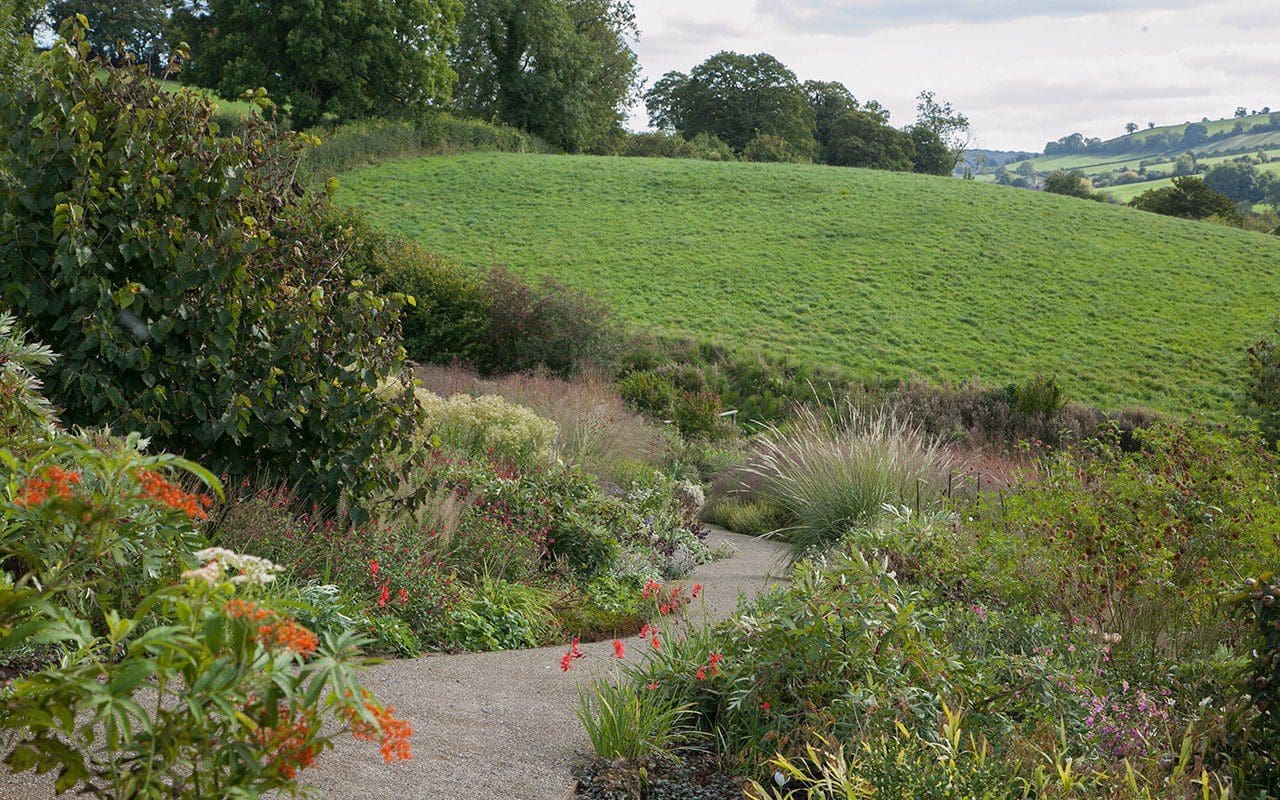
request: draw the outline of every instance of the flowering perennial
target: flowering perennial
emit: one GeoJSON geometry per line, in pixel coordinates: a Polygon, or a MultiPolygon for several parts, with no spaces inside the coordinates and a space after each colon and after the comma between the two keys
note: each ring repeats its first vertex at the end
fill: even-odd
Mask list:
{"type": "Polygon", "coordinates": [[[64,501],[72,498],[74,489],[81,481],[81,473],[52,466],[43,470],[43,477],[34,477],[27,480],[19,490],[15,505],[22,507],[33,507],[41,505],[47,501],[51,495],[64,501]]]}
{"type": "Polygon", "coordinates": [[[394,717],[395,708],[390,706],[380,708],[372,703],[366,703],[365,710],[376,719],[376,724],[370,723],[360,717],[354,709],[343,709],[355,739],[379,743],[382,756],[387,763],[412,760],[412,755],[410,742],[413,734],[413,729],[409,721],[394,717]]]}
{"type": "Polygon", "coordinates": [[[295,718],[287,708],[281,711],[277,726],[260,728],[254,733],[253,740],[269,758],[268,765],[286,780],[293,780],[299,770],[310,766],[318,753],[318,748],[312,741],[316,728],[315,712],[311,710],[295,718]]]}
{"type": "Polygon", "coordinates": [[[236,598],[227,602],[225,609],[227,615],[245,624],[251,629],[251,638],[267,650],[291,652],[305,659],[314,654],[319,642],[317,635],[293,620],[258,606],[253,603],[236,598]]]}
{"type": "Polygon", "coordinates": [[[230,578],[232,584],[250,584],[261,585],[271,582],[284,568],[266,559],[238,553],[224,548],[212,547],[196,552],[195,557],[206,563],[204,567],[183,572],[182,577],[215,584],[221,581],[226,571],[235,571],[239,573],[230,578]]]}
{"type": "Polygon", "coordinates": [[[212,504],[212,499],[206,495],[189,493],[169,481],[157,471],[140,468],[134,475],[142,489],[143,495],[168,507],[182,512],[192,519],[203,520],[208,518],[207,510],[212,504]]]}

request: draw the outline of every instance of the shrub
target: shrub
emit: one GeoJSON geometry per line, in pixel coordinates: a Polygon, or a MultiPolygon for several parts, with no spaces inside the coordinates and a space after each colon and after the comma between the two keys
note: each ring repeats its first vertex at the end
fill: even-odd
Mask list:
{"type": "Polygon", "coordinates": [[[716,136],[702,131],[689,140],[689,157],[702,160],[727,162],[738,160],[731,146],[716,136]]]}
{"type": "Polygon", "coordinates": [[[886,504],[901,504],[919,496],[925,504],[936,499],[937,481],[948,461],[938,444],[916,428],[885,411],[863,412],[848,402],[821,415],[808,408],[801,410],[795,423],[786,430],[772,425],[760,436],[750,469],[761,478],[760,495],[794,521],[787,531],[796,558],[809,551],[828,547],[839,541],[853,527],[876,521],[886,504]]]}
{"type": "Polygon", "coordinates": [[[345,172],[391,159],[468,152],[549,152],[550,148],[535,137],[515,129],[479,120],[458,118],[446,113],[435,113],[416,123],[411,122],[374,119],[351,122],[334,128],[320,128],[309,131],[321,140],[319,145],[309,150],[303,160],[302,167],[308,179],[315,183],[345,172]]]}
{"type": "Polygon", "coordinates": [[[1191,636],[1185,620],[1209,621],[1220,603],[1197,589],[1233,578],[1237,570],[1256,573],[1268,568],[1280,556],[1273,532],[1280,523],[1280,503],[1274,484],[1275,459],[1259,443],[1198,425],[1162,423],[1138,435],[1141,449],[1129,454],[1112,445],[1076,446],[1047,458],[1032,475],[1001,497],[983,496],[972,510],[971,545],[958,561],[950,555],[948,573],[960,571],[980,595],[1089,620],[1099,631],[1124,631],[1125,649],[1139,654],[1157,640],[1164,656],[1192,657],[1197,649],[1213,649],[1217,643],[1191,636]]]}
{"type": "Polygon", "coordinates": [[[689,438],[717,439],[725,426],[722,419],[723,408],[719,395],[714,392],[705,390],[696,392],[685,391],[677,394],[672,405],[673,421],[682,435],[689,438]]]}
{"type": "Polygon", "coordinates": [[[6,312],[0,314],[0,432],[7,447],[13,448],[48,438],[53,432],[54,413],[52,407],[41,393],[42,386],[36,371],[55,362],[53,351],[43,345],[27,342],[24,335],[17,330],[14,317],[6,312]]]}
{"type": "Polygon", "coordinates": [[[1251,763],[1250,767],[1258,783],[1265,786],[1269,795],[1280,793],[1280,755],[1274,747],[1280,733],[1280,587],[1274,584],[1268,574],[1260,579],[1251,578],[1246,581],[1245,591],[1236,598],[1236,606],[1247,609],[1246,615],[1253,628],[1255,646],[1251,649],[1252,662],[1244,680],[1243,698],[1248,708],[1241,716],[1252,718],[1247,724],[1241,746],[1251,763]]]}
{"type": "Polygon", "coordinates": [[[774,135],[760,134],[748,142],[742,151],[742,160],[752,162],[810,163],[813,159],[812,153],[804,151],[783,137],[774,135]]]}
{"type": "Polygon", "coordinates": [[[1011,384],[1006,391],[1011,405],[1016,412],[1030,417],[1038,417],[1044,420],[1050,419],[1059,413],[1065,404],[1065,393],[1055,378],[1042,375],[1037,375],[1021,383],[1011,384]]]}
{"type": "Polygon", "coordinates": [[[427,443],[438,443],[468,458],[488,456],[526,469],[550,462],[558,433],[555,423],[538,416],[528,409],[511,403],[498,396],[491,395],[475,398],[465,395],[455,395],[445,398],[420,389],[414,393],[426,419],[422,430],[427,443]]]}
{"type": "Polygon", "coordinates": [[[631,134],[625,138],[619,155],[630,157],[668,158],[692,158],[692,149],[688,141],[678,133],[658,132],[644,132],[631,134]]]}
{"type": "Polygon", "coordinates": [[[736,533],[753,536],[761,536],[773,533],[786,527],[788,523],[787,517],[765,500],[746,500],[731,496],[719,498],[709,504],[705,516],[708,521],[736,533]]]}
{"type": "Polygon", "coordinates": [[[64,366],[49,382],[49,393],[71,424],[108,424],[138,431],[175,451],[202,458],[218,471],[269,470],[289,477],[300,489],[332,501],[344,494],[364,499],[395,486],[381,459],[400,442],[413,414],[404,397],[390,403],[374,394],[379,382],[398,371],[402,355],[391,310],[395,301],[343,273],[350,238],[326,233],[322,217],[327,200],[307,196],[293,178],[303,139],[277,135],[266,122],[252,118],[243,137],[221,138],[210,123],[214,104],[196,92],[167,93],[143,70],[99,71],[80,30],[72,25],[68,40],[40,56],[34,85],[0,97],[0,116],[9,135],[0,166],[19,179],[0,188],[0,289],[40,337],[63,355],[64,366]]]}
{"type": "Polygon", "coordinates": [[[677,396],[677,389],[670,379],[665,376],[649,370],[640,370],[628,373],[618,381],[618,391],[625,400],[639,410],[662,418],[671,415],[677,396]]]}
{"type": "Polygon", "coordinates": [[[548,279],[531,285],[508,270],[499,267],[491,270],[484,279],[483,291],[489,304],[492,363],[475,365],[483,372],[511,373],[543,367],[554,376],[568,377],[588,366],[607,367],[614,362],[621,335],[611,310],[600,301],[548,279]]]}

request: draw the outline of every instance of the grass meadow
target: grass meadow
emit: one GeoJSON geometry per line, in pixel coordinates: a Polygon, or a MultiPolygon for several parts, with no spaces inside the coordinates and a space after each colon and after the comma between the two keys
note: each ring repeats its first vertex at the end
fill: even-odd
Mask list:
{"type": "Polygon", "coordinates": [[[839,366],[871,378],[920,376],[932,380],[1008,382],[1041,372],[1057,375],[1073,398],[1113,409],[1131,405],[1221,418],[1229,413],[1244,345],[1269,322],[1280,299],[1280,241],[1274,237],[1047,194],[919,175],[813,166],[511,154],[474,154],[390,162],[343,175],[339,198],[366,211],[377,225],[470,266],[505,264],[526,274],[549,275],[604,298],[640,328],[754,347],[813,363],[839,366]]]}

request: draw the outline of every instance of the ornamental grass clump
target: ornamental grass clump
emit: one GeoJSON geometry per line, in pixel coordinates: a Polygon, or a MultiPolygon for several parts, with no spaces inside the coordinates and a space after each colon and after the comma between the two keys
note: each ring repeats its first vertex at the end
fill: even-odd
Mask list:
{"type": "Polygon", "coordinates": [[[782,511],[792,523],[782,530],[793,544],[795,557],[834,546],[851,528],[876,521],[887,504],[925,505],[936,500],[938,479],[945,471],[949,457],[938,442],[907,421],[882,410],[864,411],[848,401],[822,412],[801,407],[794,422],[788,426],[768,425],[760,437],[749,473],[760,479],[758,495],[782,511]]]}

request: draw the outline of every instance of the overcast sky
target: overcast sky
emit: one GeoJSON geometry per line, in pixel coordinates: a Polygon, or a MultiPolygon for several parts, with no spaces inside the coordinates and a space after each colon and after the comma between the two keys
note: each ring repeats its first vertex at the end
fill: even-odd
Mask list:
{"type": "MultiPolygon", "coordinates": [[[[671,69],[686,71],[716,51],[770,52],[794,70],[801,79],[838,80],[860,99],[876,99],[892,111],[891,123],[903,126],[914,120],[914,99],[921,89],[932,89],[971,118],[975,148],[1040,150],[1047,141],[1074,132],[1105,138],[1121,135],[1126,122],[1169,124],[1231,115],[1237,106],[1280,108],[1280,0],[1081,0],[1073,3],[1038,0],[696,0],[634,0],[642,35],[636,49],[649,84],[671,69]]],[[[633,110],[632,127],[648,126],[642,102],[633,110]]]]}

